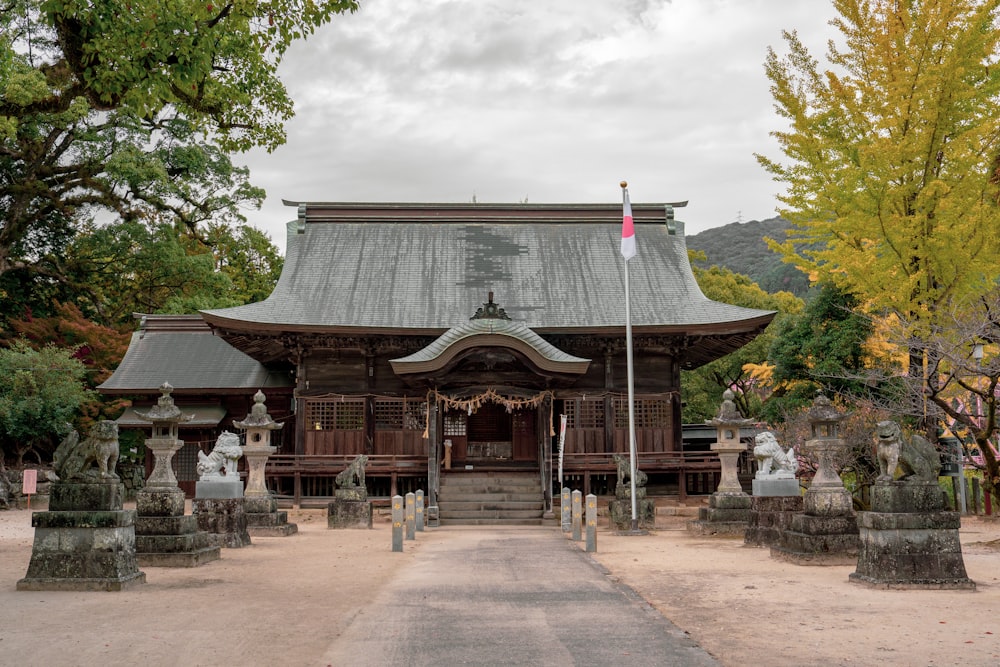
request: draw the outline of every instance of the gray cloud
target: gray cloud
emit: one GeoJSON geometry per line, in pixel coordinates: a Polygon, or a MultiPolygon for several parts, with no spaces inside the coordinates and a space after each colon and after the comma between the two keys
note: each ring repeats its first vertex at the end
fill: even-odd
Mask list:
{"type": "Polygon", "coordinates": [[[285,223],[295,212],[280,205],[281,199],[321,201],[495,201],[571,202],[618,201],[618,181],[627,178],[634,201],[692,200],[682,215],[690,233],[736,220],[772,217],[778,187],[754,161],[754,151],[779,156],[769,132],[782,126],[774,112],[762,66],[768,44],[781,49],[781,29],[796,29],[818,57],[824,52],[832,9],[825,4],[792,0],[545,0],[425,0],[418,2],[365,1],[357,14],[340,17],[291,50],[279,70],[296,102],[297,116],[287,125],[288,143],[271,154],[256,150],[244,156],[255,182],[269,192],[264,208],[247,216],[283,247],[285,223]]]}

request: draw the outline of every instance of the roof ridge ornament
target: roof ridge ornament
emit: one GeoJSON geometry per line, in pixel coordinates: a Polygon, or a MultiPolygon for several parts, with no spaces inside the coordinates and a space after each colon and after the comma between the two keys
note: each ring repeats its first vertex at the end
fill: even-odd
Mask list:
{"type": "Polygon", "coordinates": [[[505,310],[494,303],[494,294],[491,290],[488,294],[488,301],[483,304],[469,320],[484,319],[498,319],[511,321],[511,318],[506,314],[505,310]]]}

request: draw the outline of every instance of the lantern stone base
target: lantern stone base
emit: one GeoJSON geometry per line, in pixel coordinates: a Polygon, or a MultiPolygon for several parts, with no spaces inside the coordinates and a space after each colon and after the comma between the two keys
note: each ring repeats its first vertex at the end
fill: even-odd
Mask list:
{"type": "Polygon", "coordinates": [[[700,535],[743,536],[747,528],[749,520],[752,500],[750,496],[743,493],[722,493],[716,492],[709,497],[709,507],[699,508],[699,519],[687,522],[687,530],[700,535]]]}
{"type": "Polygon", "coordinates": [[[192,504],[192,512],[197,521],[199,530],[207,532],[213,542],[219,546],[230,548],[240,548],[251,545],[251,539],[247,529],[247,518],[244,507],[244,498],[196,498],[192,504]]]}
{"type": "Polygon", "coordinates": [[[952,589],[975,590],[976,584],[967,577],[959,539],[960,515],[956,512],[944,511],[944,497],[936,482],[896,482],[877,482],[872,489],[872,511],[859,513],[860,542],[857,570],[848,577],[851,582],[874,588],[891,589],[952,589]]]}
{"type": "MultiPolygon", "coordinates": [[[[609,501],[609,510],[611,527],[619,531],[632,529],[632,516],[631,499],[617,499],[609,501]]],[[[655,517],[655,500],[642,498],[637,492],[636,511],[638,527],[642,529],[654,529],[655,517]]]]}
{"type": "Polygon", "coordinates": [[[336,499],[328,504],[328,529],[372,529],[372,505],[368,501],[336,499]]]}
{"type": "Polygon", "coordinates": [[[752,503],[749,521],[744,537],[745,544],[750,546],[771,547],[780,543],[783,532],[790,528],[793,517],[803,511],[803,499],[801,495],[778,496],[756,496],[752,497],[752,503]]]}
{"type": "Polygon", "coordinates": [[[114,477],[109,480],[92,483],[56,482],[52,487],[49,511],[33,513],[34,540],[27,574],[16,585],[17,590],[46,591],[120,591],[144,583],[147,575],[138,570],[135,545],[135,510],[122,510],[123,487],[114,477]]]}
{"type": "Polygon", "coordinates": [[[850,565],[856,562],[858,554],[858,536],[857,517],[853,514],[837,516],[823,516],[801,513],[793,516],[788,529],[783,532],[779,543],[771,547],[770,554],[772,558],[801,565],[850,565]]]}
{"type": "Polygon", "coordinates": [[[244,498],[247,521],[247,531],[251,537],[285,537],[298,533],[297,524],[288,522],[288,512],[278,510],[277,500],[270,496],[256,497],[248,496],[244,498]]]}
{"type": "Polygon", "coordinates": [[[197,518],[184,514],[185,503],[184,492],[176,487],[158,488],[150,487],[137,492],[137,515],[135,527],[137,559],[140,565],[146,567],[197,567],[220,558],[220,548],[212,543],[208,533],[198,530],[197,518]]]}

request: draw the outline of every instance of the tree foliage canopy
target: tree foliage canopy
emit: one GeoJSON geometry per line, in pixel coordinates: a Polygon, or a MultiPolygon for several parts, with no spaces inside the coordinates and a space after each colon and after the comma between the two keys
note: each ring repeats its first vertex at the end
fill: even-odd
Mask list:
{"type": "MultiPolygon", "coordinates": [[[[760,415],[761,398],[755,390],[755,381],[746,370],[747,364],[761,362],[766,359],[767,351],[774,339],[774,331],[785,318],[801,311],[804,302],[787,291],[770,295],[747,277],[717,266],[708,269],[694,268],[694,274],[703,293],[710,299],[750,308],[779,311],[775,321],[753,341],[740,349],[695,370],[682,372],[682,385],[685,399],[681,417],[685,423],[698,423],[713,416],[717,412],[724,390],[735,387],[737,391],[735,399],[742,414],[748,418],[760,415]]],[[[697,253],[693,253],[693,259],[698,259],[697,253]]]]}
{"type": "Polygon", "coordinates": [[[992,179],[1000,149],[1000,32],[997,28],[999,0],[833,0],[839,16],[833,22],[844,38],[842,49],[831,43],[827,57],[831,67],[823,72],[793,31],[784,33],[789,53],[781,58],[771,49],[765,64],[778,114],[788,120],[789,129],[773,133],[788,161],[783,163],[758,155],[761,164],[786,186],[781,214],[797,227],[786,243],[773,245],[789,260],[856,295],[865,307],[894,312],[919,325],[952,297],[983,288],[1000,273],[1000,243],[996,186],[992,179]]]}
{"type": "Polygon", "coordinates": [[[103,211],[123,220],[162,221],[187,227],[193,234],[204,221],[243,222],[242,206],[259,206],[264,193],[249,184],[247,170],[234,167],[227,153],[256,146],[272,149],[284,141],[283,123],[292,115],[292,103],[276,72],[281,56],[294,40],[304,37],[337,13],[356,10],[357,3],[350,0],[236,0],[218,3],[169,0],[0,0],[0,210],[4,211],[0,235],[0,274],[20,268],[60,277],[53,261],[80,226],[103,211]]]}
{"type": "Polygon", "coordinates": [[[72,350],[48,346],[38,350],[33,349],[24,341],[17,341],[9,348],[0,350],[0,442],[3,446],[3,453],[16,453],[18,466],[27,454],[33,452],[39,462],[48,461],[58,442],[58,438],[68,432],[70,423],[74,422],[82,405],[94,397],[84,386],[85,367],[82,362],[72,356],[72,350]]]}

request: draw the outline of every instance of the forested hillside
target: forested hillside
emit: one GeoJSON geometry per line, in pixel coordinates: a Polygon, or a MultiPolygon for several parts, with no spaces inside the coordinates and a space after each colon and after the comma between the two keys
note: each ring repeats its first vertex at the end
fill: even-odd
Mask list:
{"type": "Polygon", "coordinates": [[[782,241],[790,224],[780,216],[762,221],[755,220],[742,223],[733,223],[712,229],[687,237],[688,249],[704,252],[708,260],[695,262],[698,267],[705,268],[716,265],[747,276],[767,292],[788,291],[804,299],[808,289],[808,281],[805,275],[793,266],[782,262],[780,256],[769,249],[763,239],[767,237],[782,241]]]}

